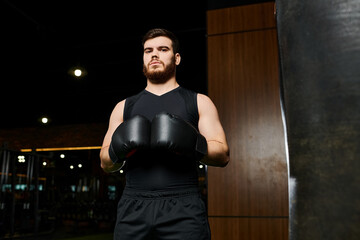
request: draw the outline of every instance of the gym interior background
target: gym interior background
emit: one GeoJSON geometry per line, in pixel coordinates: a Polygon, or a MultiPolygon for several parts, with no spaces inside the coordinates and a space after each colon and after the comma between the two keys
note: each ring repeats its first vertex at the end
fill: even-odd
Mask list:
{"type": "Polygon", "coordinates": [[[232,162],[226,169],[214,169],[199,165],[200,188],[208,207],[213,239],[237,239],[241,236],[274,236],[270,239],[286,239],[288,219],[287,176],[283,129],[280,110],[276,32],[273,1],[230,1],[226,4],[222,1],[198,1],[175,3],[164,2],[158,6],[123,3],[118,6],[108,2],[30,3],[3,0],[1,9],[7,33],[4,58],[7,58],[3,73],[3,92],[1,99],[4,104],[1,120],[0,140],[3,144],[1,164],[1,238],[14,238],[18,237],[56,239],[104,233],[111,237],[116,215],[116,205],[124,185],[124,173],[106,174],[99,167],[99,147],[105,134],[110,113],[117,102],[141,90],[145,85],[142,69],[141,35],[153,27],[163,27],[171,30],[180,38],[182,63],[177,72],[180,84],[196,91],[207,94],[213,99],[218,108],[231,148],[232,162]],[[82,76],[74,76],[74,69],[82,70],[82,76]]]}
{"type": "MultiPolygon", "coordinates": [[[[141,37],[149,28],[162,27],[172,31],[180,38],[182,62],[177,71],[178,81],[185,87],[210,96],[219,110],[220,118],[227,134],[231,155],[231,163],[225,169],[209,167],[199,164],[200,189],[206,202],[213,239],[248,239],[275,240],[298,239],[359,239],[359,194],[358,140],[359,128],[354,127],[346,138],[351,144],[346,144],[340,139],[336,139],[336,148],[323,145],[328,158],[313,166],[314,145],[306,144],[312,136],[299,143],[305,156],[293,156],[296,151],[287,151],[286,118],[283,99],[291,89],[283,89],[281,68],[293,72],[295,65],[279,65],[279,51],[286,59],[294,42],[293,34],[284,22],[283,49],[279,49],[279,28],[274,1],[248,0],[215,0],[145,3],[136,1],[116,3],[112,1],[91,2],[87,1],[20,1],[2,0],[0,5],[2,28],[1,77],[0,160],[0,239],[111,239],[116,215],[116,206],[124,185],[124,173],[106,174],[100,169],[99,151],[111,111],[117,102],[143,89],[145,85],[142,69],[141,37]],[[341,160],[335,159],[335,152],[344,145],[350,146],[341,160]],[[352,167],[340,171],[344,165],[352,167]],[[331,187],[325,179],[332,179],[331,187]]],[[[326,14],[312,14],[313,1],[288,2],[278,0],[283,19],[294,17],[295,23],[301,23],[286,10],[307,6],[307,11],[301,9],[299,14],[308,13],[307,23],[324,24],[314,32],[297,35],[298,42],[304,43],[301,37],[308,38],[328,26],[326,14]]],[[[356,118],[359,88],[353,81],[351,101],[347,106],[351,116],[356,118]]],[[[359,19],[358,15],[351,15],[351,10],[356,9],[356,0],[350,0],[352,7],[341,13],[341,19],[348,17],[353,24],[359,19]]],[[[323,12],[334,13],[325,1],[317,1],[323,12]]],[[[310,55],[299,59],[322,58],[314,50],[310,55]]],[[[349,77],[357,68],[348,68],[342,78],[349,77]]],[[[335,0],[339,10],[349,5],[335,0]]],[[[319,84],[320,93],[330,87],[319,84]]],[[[352,126],[358,122],[348,120],[345,125],[352,126]]],[[[348,28],[348,33],[357,33],[355,28],[348,28]]],[[[296,133],[290,144],[298,141],[296,133]]],[[[341,81],[336,87],[345,86],[345,81],[341,81]]],[[[349,46],[355,49],[357,45],[353,42],[349,46]]],[[[294,88],[292,93],[297,94],[299,88],[294,88]]],[[[350,21],[341,21],[343,27],[350,21]]],[[[298,48],[297,55],[305,52],[298,48]]],[[[353,59],[352,64],[358,63],[359,59],[353,59]]],[[[347,34],[348,39],[357,34],[347,34]]],[[[294,119],[299,119],[295,110],[294,119]]]]}

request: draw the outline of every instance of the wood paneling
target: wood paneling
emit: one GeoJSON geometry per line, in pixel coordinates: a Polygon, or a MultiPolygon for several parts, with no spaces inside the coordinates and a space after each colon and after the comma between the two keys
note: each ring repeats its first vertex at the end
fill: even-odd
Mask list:
{"type": "Polygon", "coordinates": [[[227,240],[231,239],[238,240],[287,240],[288,238],[287,234],[288,224],[288,220],[281,218],[211,218],[210,216],[209,221],[212,234],[212,240],[227,240]]]}
{"type": "Polygon", "coordinates": [[[208,172],[209,178],[209,215],[271,215],[282,216],[287,215],[287,169],[284,148],[284,134],[281,119],[278,77],[277,59],[276,38],[276,29],[272,30],[251,32],[227,35],[221,35],[208,38],[209,95],[216,104],[229,141],[231,156],[231,163],[224,169],[209,168],[208,172]],[[216,205],[225,198],[229,204],[216,205]],[[222,185],[218,184],[220,178],[222,185]]]}
{"type": "Polygon", "coordinates": [[[207,31],[208,35],[220,34],[237,32],[246,31],[252,31],[260,29],[271,28],[276,26],[274,14],[274,2],[269,2],[271,3],[257,4],[244,6],[240,6],[231,8],[227,8],[216,10],[211,10],[207,12],[207,31]]]}
{"type": "Polygon", "coordinates": [[[278,60],[277,35],[273,13],[274,2],[247,6],[208,11],[208,93],[218,109],[220,118],[225,130],[230,148],[230,164],[225,168],[208,167],[208,212],[214,239],[288,239],[288,182],[284,132],[281,116],[278,60]]]}

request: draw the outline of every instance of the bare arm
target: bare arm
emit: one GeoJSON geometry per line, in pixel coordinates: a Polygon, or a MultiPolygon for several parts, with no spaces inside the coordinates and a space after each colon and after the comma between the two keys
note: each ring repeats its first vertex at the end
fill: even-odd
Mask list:
{"type": "Polygon", "coordinates": [[[101,168],[106,172],[113,172],[119,170],[123,164],[123,162],[118,162],[114,164],[110,158],[108,151],[109,151],[109,144],[110,146],[112,136],[117,127],[123,122],[123,113],[125,101],[125,99],[117,104],[111,114],[108,129],[103,141],[102,147],[100,152],[101,168]]]}
{"type": "Polygon", "coordinates": [[[199,94],[197,99],[198,103],[199,115],[199,125],[198,125],[200,133],[206,138],[208,145],[208,154],[205,158],[200,161],[208,165],[221,167],[225,167],[228,163],[230,159],[229,154],[229,148],[226,139],[225,133],[221,124],[216,107],[209,97],[205,95],[199,94]]]}

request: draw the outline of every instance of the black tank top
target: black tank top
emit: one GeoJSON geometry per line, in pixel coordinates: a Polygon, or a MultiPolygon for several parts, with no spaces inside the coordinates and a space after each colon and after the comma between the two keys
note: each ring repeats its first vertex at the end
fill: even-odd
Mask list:
{"type": "MultiPolygon", "coordinates": [[[[150,151],[138,153],[126,162],[126,187],[129,188],[144,190],[172,190],[180,188],[193,187],[198,187],[198,176],[197,169],[198,165],[196,159],[189,159],[165,152],[150,151]]],[[[197,129],[199,117],[197,103],[197,93],[181,87],[175,89],[159,96],[145,90],[133,96],[126,99],[124,110],[124,120],[129,119],[136,115],[143,115],[151,121],[155,115],[161,112],[166,112],[174,114],[191,123],[197,129]]]]}

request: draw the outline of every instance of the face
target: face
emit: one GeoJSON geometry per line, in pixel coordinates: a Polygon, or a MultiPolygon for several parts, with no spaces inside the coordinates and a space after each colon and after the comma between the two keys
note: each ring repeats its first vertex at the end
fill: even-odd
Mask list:
{"type": "Polygon", "coordinates": [[[175,71],[176,67],[180,62],[180,56],[177,52],[176,54],[173,53],[172,42],[169,38],[160,36],[162,37],[158,37],[151,39],[147,40],[144,44],[143,66],[143,70],[146,77],[151,81],[160,83],[166,81],[175,75],[175,71]]]}

